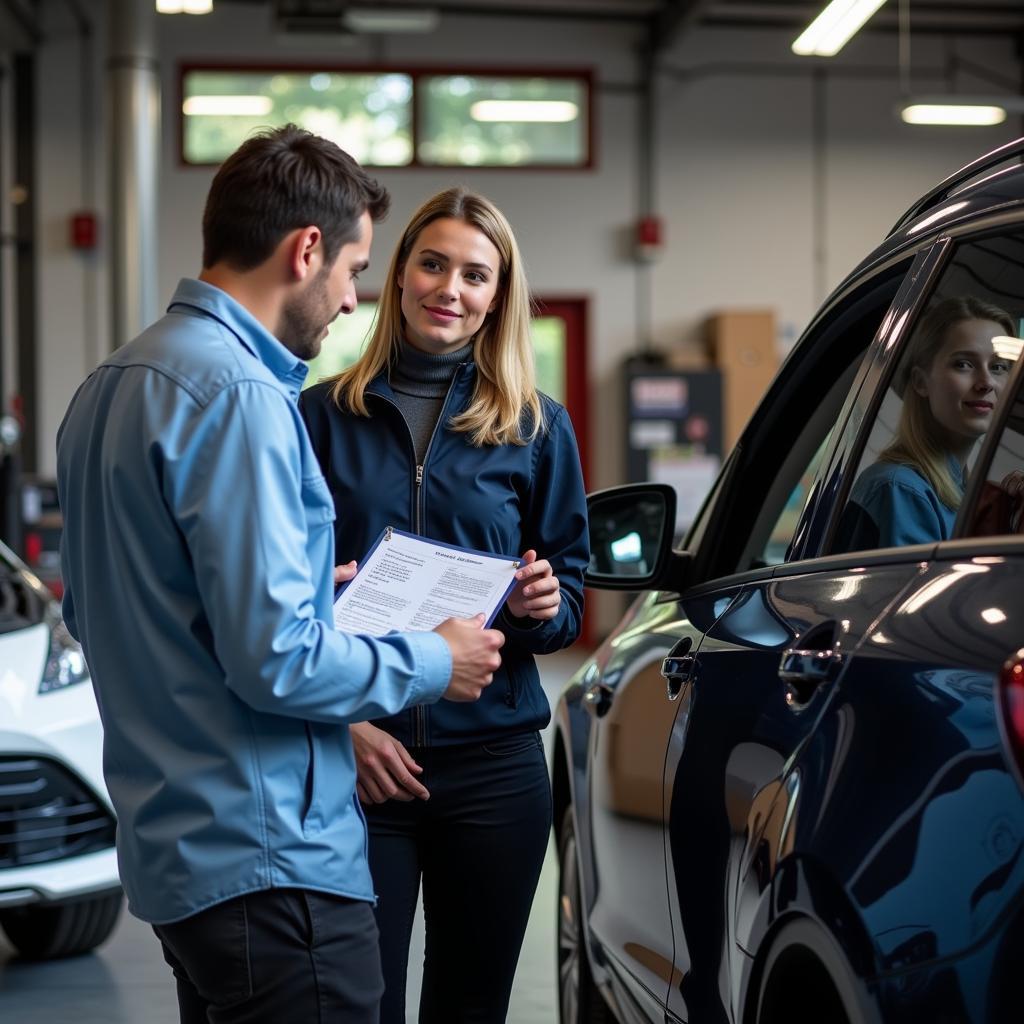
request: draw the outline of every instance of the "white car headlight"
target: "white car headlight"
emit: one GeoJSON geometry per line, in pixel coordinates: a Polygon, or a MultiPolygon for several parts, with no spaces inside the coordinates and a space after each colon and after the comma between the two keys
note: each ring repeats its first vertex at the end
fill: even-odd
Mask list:
{"type": "Polygon", "coordinates": [[[38,692],[42,694],[50,693],[84,681],[89,680],[89,673],[81,647],[70,634],[64,623],[57,604],[49,604],[45,614],[45,621],[50,629],[50,646],[42,678],[38,692]]]}

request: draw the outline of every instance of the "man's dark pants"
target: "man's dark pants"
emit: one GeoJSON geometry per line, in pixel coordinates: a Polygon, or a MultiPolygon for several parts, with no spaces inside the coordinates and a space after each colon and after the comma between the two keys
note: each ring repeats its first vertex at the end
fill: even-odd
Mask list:
{"type": "Polygon", "coordinates": [[[181,1024],[329,1024],[377,1024],[383,985],[376,923],[369,903],[302,889],[270,889],[233,898],[176,923],[153,926],[176,977],[181,1024]]]}

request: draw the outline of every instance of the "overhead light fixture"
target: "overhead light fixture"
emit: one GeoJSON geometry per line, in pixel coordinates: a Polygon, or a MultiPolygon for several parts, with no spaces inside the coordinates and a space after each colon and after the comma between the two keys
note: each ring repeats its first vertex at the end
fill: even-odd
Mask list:
{"type": "Polygon", "coordinates": [[[170,14],[207,14],[213,11],[213,0],[156,0],[155,4],[157,13],[170,14]]]}
{"type": "Polygon", "coordinates": [[[575,103],[568,101],[538,100],[479,100],[470,106],[470,115],[474,120],[484,122],[539,122],[564,123],[576,120],[579,113],[578,107],[575,103]]]}
{"type": "Polygon", "coordinates": [[[886,0],[832,0],[792,44],[792,51],[799,55],[834,56],[883,4],[886,0]]]}
{"type": "Polygon", "coordinates": [[[366,33],[431,33],[439,26],[439,12],[429,8],[383,8],[367,6],[363,7],[356,6],[346,8],[342,18],[343,26],[353,32],[366,33]]]}
{"type": "Polygon", "coordinates": [[[184,114],[190,116],[267,116],[274,106],[271,97],[259,95],[195,95],[183,101],[182,109],[184,114]]]}
{"type": "Polygon", "coordinates": [[[1016,361],[1020,358],[1022,350],[1024,350],[1024,340],[1017,338],[1006,336],[997,336],[992,339],[993,349],[996,355],[1000,358],[1012,361],[1016,361]]]}
{"type": "Polygon", "coordinates": [[[900,117],[905,123],[915,125],[992,126],[1004,123],[1010,110],[1024,111],[1024,97],[976,97],[945,95],[946,96],[915,97],[904,100],[900,106],[900,117]]]}

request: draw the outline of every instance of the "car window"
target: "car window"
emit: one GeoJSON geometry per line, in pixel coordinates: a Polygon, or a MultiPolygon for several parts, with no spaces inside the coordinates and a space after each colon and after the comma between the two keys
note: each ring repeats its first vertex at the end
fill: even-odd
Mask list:
{"type": "Polygon", "coordinates": [[[832,430],[820,444],[791,491],[781,512],[772,527],[760,559],[766,564],[778,564],[784,561],[791,544],[801,514],[809,496],[811,487],[832,437],[832,430]]]}
{"type": "Polygon", "coordinates": [[[998,440],[992,450],[992,456],[981,483],[965,532],[965,536],[1024,535],[1024,395],[1018,385],[1016,396],[1006,399],[1013,403],[998,440]]]}
{"type": "Polygon", "coordinates": [[[863,356],[859,349],[854,358],[834,380],[826,393],[816,395],[819,404],[804,418],[803,426],[784,451],[763,499],[760,513],[755,521],[740,564],[753,568],[779,564],[787,559],[802,513],[810,498],[813,483],[826,453],[829,449],[840,410],[851,389],[863,356]]]}
{"type": "Polygon", "coordinates": [[[833,448],[833,431],[845,421],[871,360],[865,358],[874,340],[881,346],[898,293],[912,286],[913,255],[882,267],[868,280],[859,280],[846,292],[837,295],[791,352],[730,457],[685,543],[693,558],[690,578],[703,583],[766,567],[799,557],[809,541],[808,525],[819,502],[819,482],[833,448]]]}
{"type": "Polygon", "coordinates": [[[851,491],[840,516],[832,547],[835,553],[932,543],[950,538],[975,458],[1019,354],[1024,298],[1024,235],[1018,233],[959,245],[909,332],[867,437],[851,491]]]}

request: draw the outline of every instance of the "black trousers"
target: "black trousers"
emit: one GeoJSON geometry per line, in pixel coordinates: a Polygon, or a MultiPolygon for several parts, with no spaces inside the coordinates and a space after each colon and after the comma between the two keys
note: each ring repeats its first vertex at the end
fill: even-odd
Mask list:
{"type": "Polygon", "coordinates": [[[376,910],[385,983],[381,1024],[404,1024],[409,945],[421,877],[425,922],[425,958],[419,1016],[420,1024],[501,1024],[505,1019],[515,971],[550,833],[552,810],[550,779],[539,734],[529,732],[483,745],[419,748],[410,751],[424,770],[420,780],[430,791],[429,801],[391,802],[364,807],[370,830],[369,859],[379,903],[376,910]]]}
{"type": "Polygon", "coordinates": [[[370,904],[303,889],[271,889],[233,898],[176,923],[153,926],[176,978],[181,1024],[377,1024],[382,987],[377,931],[370,904]]]}

